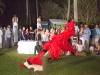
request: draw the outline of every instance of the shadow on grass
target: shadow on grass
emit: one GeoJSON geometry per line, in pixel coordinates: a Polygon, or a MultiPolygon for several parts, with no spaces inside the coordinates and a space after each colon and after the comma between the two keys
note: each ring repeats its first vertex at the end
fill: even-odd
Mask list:
{"type": "Polygon", "coordinates": [[[6,53],[0,53],[0,56],[4,55],[6,53]]]}

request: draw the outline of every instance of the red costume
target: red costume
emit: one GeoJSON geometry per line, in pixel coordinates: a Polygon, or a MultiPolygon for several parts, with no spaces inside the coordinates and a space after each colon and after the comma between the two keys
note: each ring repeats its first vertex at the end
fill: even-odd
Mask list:
{"type": "MultiPolygon", "coordinates": [[[[68,28],[63,32],[60,34],[54,35],[51,41],[50,41],[46,43],[42,46],[43,50],[48,50],[50,53],[50,57],[53,59],[51,60],[58,59],[62,56],[62,51],[66,52],[69,51],[73,53],[77,52],[76,51],[70,44],[68,41],[70,38],[70,37],[74,35],[75,31],[74,25],[74,21],[73,20],[71,21],[67,24],[64,25],[66,26],[67,25],[68,28]]],[[[44,51],[40,52],[35,58],[27,58],[27,60],[30,64],[34,64],[41,65],[42,61],[42,56],[46,53],[44,51]]]]}

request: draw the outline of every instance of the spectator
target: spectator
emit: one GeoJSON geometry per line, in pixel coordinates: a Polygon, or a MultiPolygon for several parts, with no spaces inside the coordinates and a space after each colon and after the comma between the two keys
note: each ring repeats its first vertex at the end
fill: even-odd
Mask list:
{"type": "Polygon", "coordinates": [[[77,35],[73,35],[75,36],[71,37],[72,47],[73,45],[76,49],[76,47],[78,40],[78,36],[77,35]]]}
{"type": "Polygon", "coordinates": [[[83,55],[84,46],[82,44],[82,40],[79,40],[77,45],[76,48],[77,50],[76,55],[83,55]]]}
{"type": "Polygon", "coordinates": [[[6,44],[7,48],[11,48],[11,34],[10,27],[7,27],[7,29],[5,35],[7,42],[7,46],[6,44]]]}
{"type": "Polygon", "coordinates": [[[34,31],[32,27],[30,27],[29,34],[30,41],[31,40],[35,40],[34,34],[35,35],[34,31]]]}
{"type": "Polygon", "coordinates": [[[26,32],[26,40],[29,40],[29,32],[27,27],[26,32]]]}
{"type": "Polygon", "coordinates": [[[40,43],[38,42],[37,41],[34,51],[35,56],[37,54],[35,53],[40,53],[42,50],[42,46],[38,44],[40,43]]]}
{"type": "Polygon", "coordinates": [[[65,31],[66,28],[63,26],[61,30],[61,33],[65,31]]]}
{"type": "Polygon", "coordinates": [[[88,29],[88,25],[85,25],[84,33],[83,37],[84,35],[85,47],[86,52],[89,52],[89,44],[91,32],[89,28],[88,29]]]}
{"type": "Polygon", "coordinates": [[[18,39],[20,42],[22,34],[22,30],[20,26],[19,28],[18,33],[18,39]]]}
{"type": "Polygon", "coordinates": [[[2,29],[0,26],[0,48],[2,48],[2,37],[3,33],[1,29],[2,29]]]}
{"type": "Polygon", "coordinates": [[[94,44],[91,44],[90,49],[89,48],[90,52],[94,53],[94,48],[95,50],[94,44]]]}
{"type": "Polygon", "coordinates": [[[78,35],[79,30],[79,26],[78,28],[77,23],[75,23],[75,34],[78,35]]]}
{"type": "Polygon", "coordinates": [[[2,42],[5,47],[6,41],[5,35],[6,29],[6,27],[4,27],[2,31],[3,33],[2,38],[2,42]]]}
{"type": "Polygon", "coordinates": [[[50,30],[50,38],[48,39],[52,40],[52,39],[55,34],[55,31],[52,27],[50,30]]]}
{"type": "Polygon", "coordinates": [[[25,27],[23,27],[22,32],[22,40],[26,40],[26,34],[25,27]]]}
{"type": "Polygon", "coordinates": [[[61,28],[59,24],[56,29],[56,34],[60,34],[61,32],[61,28]]]}
{"type": "Polygon", "coordinates": [[[79,31],[79,39],[83,40],[82,41],[83,46],[84,44],[84,35],[83,37],[84,33],[84,27],[81,27],[79,31]]]}
{"type": "Polygon", "coordinates": [[[49,40],[50,33],[48,29],[47,28],[45,34],[46,36],[45,41],[48,42],[49,40]]]}
{"type": "Polygon", "coordinates": [[[98,42],[98,38],[100,33],[99,25],[97,23],[95,27],[93,30],[93,34],[92,37],[93,35],[92,40],[92,44],[96,44],[94,43],[98,42]]]}

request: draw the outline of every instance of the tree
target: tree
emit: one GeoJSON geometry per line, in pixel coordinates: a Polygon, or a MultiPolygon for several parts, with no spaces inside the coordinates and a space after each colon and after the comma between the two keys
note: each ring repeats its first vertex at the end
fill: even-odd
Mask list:
{"type": "Polygon", "coordinates": [[[89,24],[95,22],[99,21],[100,19],[100,14],[97,9],[97,0],[78,0],[78,14],[79,18],[78,16],[79,20],[80,21],[85,22],[89,24]]]}
{"type": "Polygon", "coordinates": [[[67,18],[67,22],[69,20],[69,16],[70,10],[70,0],[68,0],[68,7],[67,18]]]}
{"type": "Polygon", "coordinates": [[[74,0],[74,18],[75,22],[78,22],[78,15],[77,4],[77,0],[74,0]]]}
{"type": "Polygon", "coordinates": [[[5,7],[4,2],[3,4],[2,0],[0,0],[0,12],[2,15],[3,11],[3,7],[5,7]]]}
{"type": "Polygon", "coordinates": [[[47,21],[51,18],[57,18],[59,14],[60,10],[59,8],[61,7],[57,6],[59,5],[51,1],[46,1],[42,3],[40,3],[41,9],[41,13],[42,19],[47,21]]]}

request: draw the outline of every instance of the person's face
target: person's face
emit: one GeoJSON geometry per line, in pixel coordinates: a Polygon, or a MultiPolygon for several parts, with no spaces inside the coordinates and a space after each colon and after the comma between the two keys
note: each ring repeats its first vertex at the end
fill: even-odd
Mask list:
{"type": "Polygon", "coordinates": [[[41,16],[38,17],[41,19],[41,16]]]}
{"type": "Polygon", "coordinates": [[[7,30],[10,30],[9,26],[8,28],[7,26],[7,30]]]}
{"type": "Polygon", "coordinates": [[[25,30],[28,31],[28,28],[25,30]]]}
{"type": "Polygon", "coordinates": [[[98,24],[97,26],[96,24],[95,28],[99,28],[98,24]]]}
{"type": "Polygon", "coordinates": [[[4,26],[4,30],[6,30],[6,28],[4,26]]]}
{"type": "Polygon", "coordinates": [[[84,30],[83,26],[82,28],[81,26],[81,30],[84,30]]]}
{"type": "Polygon", "coordinates": [[[32,27],[30,27],[30,30],[32,30],[32,27]]]}
{"type": "Polygon", "coordinates": [[[47,30],[46,28],[46,32],[49,32],[48,28],[47,30]]]}
{"type": "Polygon", "coordinates": [[[85,25],[85,28],[88,28],[88,25],[85,25]]]}
{"type": "Polygon", "coordinates": [[[80,40],[79,43],[80,44],[82,44],[80,40]]]}
{"type": "Polygon", "coordinates": [[[16,15],[13,16],[16,17],[16,15]]]}
{"type": "Polygon", "coordinates": [[[36,44],[38,47],[39,43],[39,42],[37,42],[36,44]]]}
{"type": "Polygon", "coordinates": [[[23,30],[25,30],[25,27],[23,27],[23,30]]]}
{"type": "Polygon", "coordinates": [[[83,27],[83,24],[79,25],[82,27],[83,27]]]}

